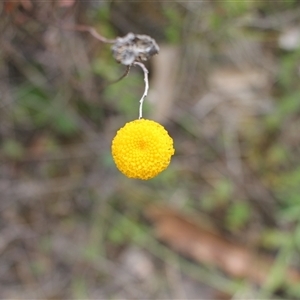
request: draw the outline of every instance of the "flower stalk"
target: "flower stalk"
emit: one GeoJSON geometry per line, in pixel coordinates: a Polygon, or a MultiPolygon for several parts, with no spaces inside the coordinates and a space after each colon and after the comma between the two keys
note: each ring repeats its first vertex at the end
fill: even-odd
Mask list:
{"type": "Polygon", "coordinates": [[[144,77],[145,87],[144,92],[139,102],[140,103],[139,110],[139,119],[143,118],[142,117],[142,112],[144,100],[148,93],[149,88],[149,84],[148,75],[149,72],[145,66],[145,65],[139,62],[134,62],[134,65],[137,65],[141,67],[144,73],[144,77]]]}

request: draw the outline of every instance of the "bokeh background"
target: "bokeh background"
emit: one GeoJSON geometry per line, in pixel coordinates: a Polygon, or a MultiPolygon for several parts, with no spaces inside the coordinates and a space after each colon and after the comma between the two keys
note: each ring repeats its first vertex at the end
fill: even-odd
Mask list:
{"type": "Polygon", "coordinates": [[[0,2],[0,296],[4,299],[300,299],[300,164],[299,132],[300,122],[300,4],[297,0],[271,1],[145,1],[8,0],[0,2]],[[144,116],[162,123],[173,138],[176,152],[168,169],[153,180],[143,181],[128,179],[116,169],[110,151],[111,141],[118,129],[138,116],[138,102],[144,90],[143,72],[134,66],[126,78],[111,85],[126,69],[113,59],[109,44],[101,43],[88,32],[75,30],[78,25],[92,26],[102,36],[112,39],[130,32],[151,35],[160,46],[160,53],[146,63],[150,73],[150,90],[144,106],[144,116]]]}

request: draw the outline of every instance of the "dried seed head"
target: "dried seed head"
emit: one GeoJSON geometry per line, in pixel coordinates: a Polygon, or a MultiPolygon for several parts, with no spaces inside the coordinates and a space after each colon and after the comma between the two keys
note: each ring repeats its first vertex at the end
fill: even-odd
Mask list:
{"type": "Polygon", "coordinates": [[[154,39],[146,35],[136,35],[132,33],[128,33],[126,36],[117,38],[111,49],[113,53],[114,58],[120,63],[127,66],[132,64],[135,62],[141,62],[146,61],[159,52],[159,47],[154,39]]]}

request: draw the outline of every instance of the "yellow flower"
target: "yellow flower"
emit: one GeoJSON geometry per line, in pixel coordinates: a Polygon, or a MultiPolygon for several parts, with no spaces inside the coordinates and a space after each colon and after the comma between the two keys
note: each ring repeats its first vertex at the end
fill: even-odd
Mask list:
{"type": "Polygon", "coordinates": [[[146,180],[154,177],[168,167],[171,157],[174,153],[173,142],[172,138],[168,134],[164,127],[158,123],[151,120],[143,119],[138,119],[125,124],[125,126],[118,130],[118,131],[112,142],[112,155],[118,169],[129,178],[133,178],[146,180]]]}

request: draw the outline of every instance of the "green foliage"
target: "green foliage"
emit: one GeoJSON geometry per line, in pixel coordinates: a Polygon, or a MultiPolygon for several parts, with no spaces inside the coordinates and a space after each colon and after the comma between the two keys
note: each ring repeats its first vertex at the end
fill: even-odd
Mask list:
{"type": "Polygon", "coordinates": [[[24,153],[24,148],[21,143],[14,139],[8,138],[10,139],[5,139],[2,145],[2,151],[4,155],[11,159],[16,160],[20,159],[23,157],[24,153]]]}
{"type": "Polygon", "coordinates": [[[165,31],[164,31],[166,38],[169,43],[173,43],[175,44],[180,42],[180,40],[182,28],[181,23],[182,25],[182,17],[178,8],[178,7],[173,6],[171,5],[167,5],[169,6],[164,6],[164,8],[163,12],[166,17],[168,22],[168,26],[165,26],[165,31]]]}
{"type": "Polygon", "coordinates": [[[99,26],[96,26],[97,31],[103,36],[109,38],[114,39],[117,35],[110,21],[110,2],[108,1],[101,1],[101,4],[97,10],[93,11],[94,15],[95,23],[99,23],[99,26]]]}
{"type": "Polygon", "coordinates": [[[224,25],[224,21],[222,16],[218,14],[214,13],[211,13],[208,17],[209,27],[213,30],[221,30],[224,25]]]}
{"type": "Polygon", "coordinates": [[[279,70],[278,77],[279,83],[284,91],[288,93],[290,93],[293,88],[298,88],[297,72],[298,74],[297,63],[295,62],[299,61],[300,57],[300,50],[298,50],[290,53],[285,53],[281,58],[279,62],[279,70]]]}
{"type": "Polygon", "coordinates": [[[46,274],[47,272],[48,267],[46,262],[44,260],[40,259],[40,260],[33,261],[30,265],[30,268],[32,272],[35,276],[41,276],[46,274]]]}
{"type": "Polygon", "coordinates": [[[87,299],[88,297],[88,288],[86,283],[86,279],[83,277],[78,276],[72,280],[72,294],[74,299],[87,299]]]}
{"type": "Polygon", "coordinates": [[[223,0],[218,3],[218,4],[222,10],[223,9],[226,17],[238,17],[248,12],[253,6],[253,1],[246,1],[242,0],[242,1],[223,0]]]}
{"type": "Polygon", "coordinates": [[[117,79],[121,76],[122,69],[126,70],[125,69],[125,67],[121,65],[116,65],[115,61],[111,58],[111,54],[110,52],[106,52],[100,56],[95,58],[93,62],[92,63],[92,69],[95,74],[102,77],[102,78],[107,80],[108,81],[113,81],[117,79]]]}
{"type": "Polygon", "coordinates": [[[282,173],[280,176],[281,178],[281,187],[284,189],[289,189],[300,188],[300,167],[296,167],[296,168],[290,171],[282,173]]]}
{"type": "Polygon", "coordinates": [[[299,299],[300,297],[300,286],[298,282],[289,282],[291,283],[287,283],[287,293],[288,297],[290,297],[292,299],[299,299]]]}
{"type": "Polygon", "coordinates": [[[74,135],[78,131],[79,127],[75,119],[67,112],[58,112],[55,117],[53,121],[53,129],[60,134],[66,136],[70,136],[74,135]]]}
{"type": "Polygon", "coordinates": [[[297,91],[290,92],[286,94],[279,100],[278,99],[278,104],[273,114],[267,116],[266,119],[266,126],[271,129],[278,129],[284,122],[287,119],[298,112],[300,108],[299,98],[300,96],[300,90],[295,90],[297,91]]]}
{"type": "Polygon", "coordinates": [[[225,220],[229,229],[233,230],[233,231],[241,229],[247,222],[249,220],[251,213],[251,209],[248,203],[246,202],[236,202],[229,206],[229,207],[227,211],[226,220],[225,220]]]}
{"type": "Polygon", "coordinates": [[[40,129],[46,126],[52,127],[55,132],[64,136],[71,136],[77,133],[79,129],[79,125],[71,114],[63,98],[63,95],[57,94],[59,95],[53,98],[40,89],[26,85],[19,89],[18,104],[14,109],[13,114],[14,114],[15,122],[20,125],[34,126],[40,129]]]}
{"type": "Polygon", "coordinates": [[[14,109],[13,113],[17,123],[29,123],[38,125],[44,122],[45,116],[43,112],[49,107],[49,102],[45,93],[45,92],[40,89],[27,85],[23,85],[25,86],[20,86],[15,97],[19,99],[18,104],[14,109]]]}
{"type": "Polygon", "coordinates": [[[281,287],[285,285],[287,276],[287,271],[292,258],[293,253],[292,240],[289,240],[284,246],[280,248],[280,250],[276,257],[276,259],[269,273],[269,275],[266,281],[262,287],[258,298],[265,299],[269,299],[273,293],[281,287]]]}
{"type": "Polygon", "coordinates": [[[280,100],[278,107],[278,112],[279,116],[283,118],[288,116],[292,114],[294,114],[298,112],[300,108],[299,100],[300,94],[300,90],[298,90],[294,92],[289,91],[289,93],[280,100]]]}
{"type": "Polygon", "coordinates": [[[130,241],[143,239],[145,236],[145,230],[141,225],[140,223],[136,222],[125,217],[121,218],[119,217],[114,220],[116,220],[111,228],[108,232],[108,239],[112,242],[118,245],[121,245],[125,243],[130,241]]]}
{"type": "MultiPolygon", "coordinates": [[[[134,72],[134,70],[131,70],[127,77],[116,83],[107,87],[105,90],[104,95],[108,105],[114,104],[121,114],[125,116],[127,120],[133,120],[138,118],[139,108],[139,101],[144,91],[143,76],[139,73],[134,72]]],[[[143,107],[143,114],[146,115],[149,111],[149,104],[145,100],[143,107]]]]}
{"type": "Polygon", "coordinates": [[[283,231],[278,229],[268,229],[263,232],[262,237],[262,244],[265,248],[270,249],[277,249],[282,247],[286,247],[284,246],[291,243],[289,242],[292,241],[293,235],[292,233],[283,231]]]}
{"type": "Polygon", "coordinates": [[[282,165],[286,162],[288,158],[288,154],[286,149],[284,145],[275,143],[272,145],[271,145],[269,149],[266,157],[266,161],[268,164],[269,165],[274,167],[282,165]]]}
{"type": "Polygon", "coordinates": [[[201,199],[201,205],[204,210],[209,211],[222,207],[225,207],[228,203],[229,202],[232,195],[233,188],[232,184],[228,179],[224,178],[219,180],[215,183],[212,191],[201,199]]]}
{"type": "Polygon", "coordinates": [[[297,63],[300,57],[300,50],[289,53],[283,54],[279,61],[278,83],[280,87],[280,95],[274,113],[266,117],[266,124],[269,128],[274,129],[274,128],[279,129],[285,121],[298,113],[300,109],[299,98],[300,100],[300,91],[298,81],[298,74],[297,63]]]}
{"type": "Polygon", "coordinates": [[[291,204],[281,210],[280,215],[280,219],[288,223],[294,222],[299,220],[300,212],[300,198],[299,196],[295,196],[295,198],[292,198],[291,204]]]}
{"type": "Polygon", "coordinates": [[[223,199],[229,199],[230,195],[231,197],[232,189],[232,184],[229,180],[225,179],[221,179],[223,180],[218,181],[214,189],[216,198],[223,199]]]}
{"type": "Polygon", "coordinates": [[[298,222],[296,227],[295,228],[293,236],[293,241],[295,242],[295,246],[296,246],[299,252],[300,248],[300,225],[299,220],[297,220],[298,222]]]}

